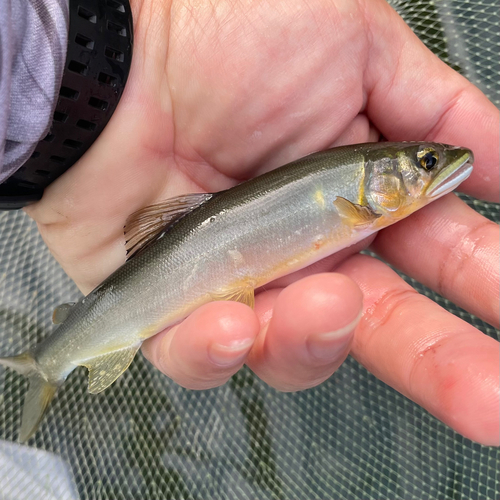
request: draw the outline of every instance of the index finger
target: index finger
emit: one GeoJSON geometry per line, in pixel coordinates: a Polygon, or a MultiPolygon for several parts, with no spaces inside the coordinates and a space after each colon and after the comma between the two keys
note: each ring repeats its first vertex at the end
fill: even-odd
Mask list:
{"type": "Polygon", "coordinates": [[[371,257],[359,255],[350,258],[338,268],[338,272],[345,274],[356,282],[364,293],[364,314],[355,332],[351,354],[376,376],[426,409],[452,428],[468,438],[486,445],[499,445],[500,378],[499,345],[494,339],[485,335],[466,322],[454,316],[423,295],[419,294],[386,265],[371,257]]]}
{"type": "Polygon", "coordinates": [[[371,38],[372,42],[368,66],[365,76],[365,89],[367,96],[367,113],[370,119],[387,139],[396,141],[405,140],[427,140],[446,143],[470,148],[475,154],[474,171],[470,178],[462,184],[460,190],[478,198],[494,201],[499,200],[499,111],[479,89],[443,62],[429,50],[425,46],[386,2],[370,2],[371,8],[366,9],[367,22],[372,28],[371,38]]]}

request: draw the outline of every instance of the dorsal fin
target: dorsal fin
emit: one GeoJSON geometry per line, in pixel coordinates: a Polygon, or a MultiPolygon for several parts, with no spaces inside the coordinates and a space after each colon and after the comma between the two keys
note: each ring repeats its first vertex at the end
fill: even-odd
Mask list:
{"type": "Polygon", "coordinates": [[[160,203],[145,207],[131,214],[127,220],[124,229],[126,242],[127,260],[137,255],[145,249],[167,231],[172,224],[182,217],[213,197],[214,195],[210,193],[193,193],[183,195],[166,200],[160,203]]]}

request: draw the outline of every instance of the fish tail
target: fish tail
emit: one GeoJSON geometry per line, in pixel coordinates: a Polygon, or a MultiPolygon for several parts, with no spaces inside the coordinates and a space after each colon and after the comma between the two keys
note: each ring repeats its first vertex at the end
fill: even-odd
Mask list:
{"type": "Polygon", "coordinates": [[[19,442],[23,443],[33,435],[37,429],[44,415],[60,384],[59,382],[52,382],[48,378],[42,371],[37,364],[31,352],[28,351],[17,356],[5,358],[0,358],[0,364],[15,370],[19,373],[28,377],[29,383],[29,388],[25,397],[21,427],[18,438],[19,442]]]}

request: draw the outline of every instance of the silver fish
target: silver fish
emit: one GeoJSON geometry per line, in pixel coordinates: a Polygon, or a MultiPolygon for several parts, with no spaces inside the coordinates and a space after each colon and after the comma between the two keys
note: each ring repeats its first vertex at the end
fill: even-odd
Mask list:
{"type": "Polygon", "coordinates": [[[472,173],[473,153],[467,149],[433,143],[371,143],[340,147],[310,155],[222,192],[214,194],[187,194],[139,211],[130,217],[126,227],[128,261],[76,304],[66,304],[56,309],[53,319],[60,325],[52,335],[29,351],[14,357],[0,359],[0,363],[29,377],[30,385],[25,401],[19,439],[24,442],[35,432],[52,398],[70,373],[81,364],[89,369],[89,392],[99,393],[110,385],[127,369],[144,340],[184,318],[201,305],[214,300],[234,300],[253,306],[255,289],[275,279],[293,272],[336,252],[401,219],[454,189],[472,173]]]}

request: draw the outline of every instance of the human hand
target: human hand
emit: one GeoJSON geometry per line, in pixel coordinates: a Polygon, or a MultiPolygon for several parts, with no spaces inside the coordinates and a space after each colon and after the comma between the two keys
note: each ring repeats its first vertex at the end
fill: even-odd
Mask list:
{"type": "MultiPolygon", "coordinates": [[[[85,294],[126,260],[122,227],[130,212],[180,193],[221,190],[318,149],[341,144],[378,140],[379,131],[389,140],[433,140],[472,148],[476,159],[473,175],[462,185],[465,192],[490,200],[498,200],[498,111],[477,89],[430,53],[395,13],[383,2],[301,0],[281,2],[206,2],[134,0],[135,51],[129,80],[122,101],[102,135],[77,164],[48,188],[41,202],[28,208],[51,251],[85,294]]],[[[259,377],[280,390],[297,390],[320,384],[338,368],[349,352],[377,376],[423,406],[465,436],[486,444],[499,444],[499,344],[418,294],[384,264],[365,256],[349,256],[371,242],[366,242],[269,285],[256,296],[255,313],[241,303],[207,303],[180,324],[146,341],[143,353],[161,370],[185,387],[206,388],[222,384],[246,362],[259,377]],[[207,352],[219,353],[215,363],[207,352]]],[[[499,319],[499,229],[451,194],[378,235],[372,245],[390,263],[497,327],[499,319]]]]}

